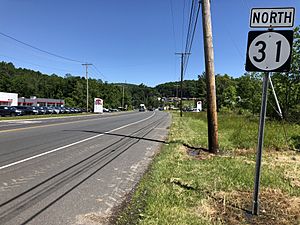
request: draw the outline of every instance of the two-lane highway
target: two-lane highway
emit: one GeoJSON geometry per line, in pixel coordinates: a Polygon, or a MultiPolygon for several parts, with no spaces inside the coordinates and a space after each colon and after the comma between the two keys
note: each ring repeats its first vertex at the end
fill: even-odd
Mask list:
{"type": "Polygon", "coordinates": [[[105,224],[113,207],[118,205],[137,182],[158,148],[164,141],[170,121],[170,117],[167,113],[155,111],[156,112],[136,112],[113,115],[98,115],[86,117],[78,117],[42,120],[32,120],[4,122],[0,122],[0,224],[105,224]]]}

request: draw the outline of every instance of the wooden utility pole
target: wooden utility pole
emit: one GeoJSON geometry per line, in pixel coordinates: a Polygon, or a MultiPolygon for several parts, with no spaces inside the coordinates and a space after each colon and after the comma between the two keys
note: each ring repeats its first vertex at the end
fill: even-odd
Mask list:
{"type": "Polygon", "coordinates": [[[182,110],[183,106],[182,102],[183,94],[183,79],[184,67],[183,63],[184,61],[184,57],[185,55],[189,55],[191,53],[174,53],[177,55],[181,55],[181,77],[180,90],[181,88],[180,93],[180,117],[182,117],[182,110]]]}
{"type": "Polygon", "coordinates": [[[86,83],[87,81],[86,85],[87,83],[86,90],[86,110],[88,114],[88,103],[89,95],[88,97],[89,93],[88,78],[88,66],[93,64],[89,63],[84,63],[86,64],[81,64],[86,67],[86,83]]]}
{"type": "Polygon", "coordinates": [[[207,95],[207,101],[208,105],[207,109],[208,131],[208,135],[209,151],[213,153],[217,153],[219,148],[218,143],[218,130],[217,115],[216,92],[215,82],[214,65],[214,55],[213,50],[212,31],[211,19],[210,4],[210,0],[202,0],[202,11],[203,33],[204,42],[205,60],[205,71],[206,75],[207,95]]]}

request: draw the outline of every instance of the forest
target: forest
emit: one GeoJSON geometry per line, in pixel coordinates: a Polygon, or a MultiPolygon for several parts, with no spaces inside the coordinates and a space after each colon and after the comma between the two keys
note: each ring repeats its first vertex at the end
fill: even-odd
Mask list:
{"type": "MultiPolygon", "coordinates": [[[[50,75],[44,74],[40,72],[22,68],[16,68],[11,62],[0,62],[0,91],[18,93],[19,97],[25,97],[36,96],[42,98],[51,98],[64,99],[67,106],[84,108],[86,105],[86,80],[84,77],[67,74],[63,77],[54,74],[50,75]]],[[[148,87],[143,84],[138,85],[122,83],[110,83],[95,79],[89,77],[89,106],[93,108],[93,99],[98,96],[104,100],[104,107],[111,108],[123,107],[127,109],[132,109],[137,108],[139,104],[143,103],[148,107],[155,107],[173,105],[178,107],[178,102],[167,101],[166,99],[180,96],[180,82],[171,82],[160,84],[155,87],[148,87]]],[[[260,110],[262,86],[262,79],[263,73],[251,72],[242,75],[236,78],[228,74],[216,74],[216,89],[218,110],[226,110],[235,111],[239,113],[245,113],[258,114],[260,110]]],[[[290,73],[273,73],[271,77],[285,120],[296,122],[300,122],[300,41],[299,26],[294,29],[294,42],[292,50],[292,63],[290,73]]],[[[202,100],[204,104],[204,110],[206,105],[206,84],[205,73],[198,75],[198,80],[184,80],[183,85],[183,98],[202,100]]],[[[269,87],[268,110],[268,116],[279,119],[278,111],[273,93],[269,87]]]]}

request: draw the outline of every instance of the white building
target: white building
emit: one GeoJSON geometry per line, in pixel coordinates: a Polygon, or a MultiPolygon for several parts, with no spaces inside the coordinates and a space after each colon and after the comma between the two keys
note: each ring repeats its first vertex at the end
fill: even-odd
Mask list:
{"type": "Polygon", "coordinates": [[[18,94],[16,93],[10,93],[4,92],[0,92],[0,105],[5,106],[18,106],[18,94]]]}

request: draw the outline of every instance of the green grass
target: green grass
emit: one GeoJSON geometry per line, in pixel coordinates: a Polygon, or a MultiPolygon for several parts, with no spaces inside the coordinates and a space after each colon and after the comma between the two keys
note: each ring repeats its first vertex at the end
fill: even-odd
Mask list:
{"type": "MultiPolygon", "coordinates": [[[[257,141],[259,117],[237,115],[233,113],[218,113],[219,139],[220,149],[226,151],[236,149],[256,149],[257,141]]],[[[179,118],[179,114],[173,114],[173,118],[172,129],[170,133],[170,141],[179,142],[194,146],[207,148],[208,145],[207,140],[207,125],[206,114],[205,112],[197,113],[190,112],[192,113],[184,113],[183,118],[179,118]]],[[[288,146],[293,148],[300,144],[300,126],[295,124],[289,124],[285,122],[272,121],[266,120],[265,135],[264,144],[265,148],[274,149],[287,149],[288,146]],[[287,133],[287,139],[285,136],[285,129],[287,133]]]]}
{"type": "MultiPolygon", "coordinates": [[[[258,118],[247,117],[233,114],[219,114],[219,128],[220,144],[223,154],[213,155],[203,152],[196,156],[189,156],[186,148],[181,144],[185,143],[192,146],[207,147],[206,115],[202,113],[185,113],[183,118],[180,118],[178,113],[173,113],[173,120],[169,135],[169,145],[165,145],[154,160],[149,172],[145,174],[136,191],[133,195],[130,203],[118,217],[117,224],[181,224],[285,224],[299,224],[300,196],[300,155],[292,151],[281,151],[287,148],[281,123],[267,120],[266,129],[265,148],[264,152],[261,179],[261,217],[248,218],[243,210],[251,210],[252,195],[254,182],[255,160],[255,150],[258,125],[258,118]]],[[[290,144],[292,144],[292,135],[300,135],[300,126],[291,124],[285,124],[290,144]]]]}

